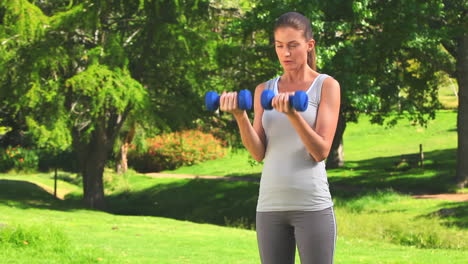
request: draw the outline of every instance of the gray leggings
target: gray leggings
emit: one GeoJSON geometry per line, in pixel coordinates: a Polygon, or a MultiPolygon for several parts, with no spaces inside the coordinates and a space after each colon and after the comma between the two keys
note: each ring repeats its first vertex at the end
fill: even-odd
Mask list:
{"type": "Polygon", "coordinates": [[[333,207],[318,211],[292,211],[270,212],[257,212],[256,217],[256,225],[258,244],[262,264],[294,264],[296,243],[302,264],[332,264],[336,239],[336,225],[333,207]]]}

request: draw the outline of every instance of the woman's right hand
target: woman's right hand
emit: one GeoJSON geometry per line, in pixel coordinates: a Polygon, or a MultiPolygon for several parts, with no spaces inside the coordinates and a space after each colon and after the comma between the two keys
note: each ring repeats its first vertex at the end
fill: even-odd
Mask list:
{"type": "Polygon", "coordinates": [[[228,112],[232,114],[236,117],[239,117],[244,114],[245,110],[239,108],[238,103],[238,93],[236,92],[223,92],[220,97],[220,110],[223,111],[228,112]]]}

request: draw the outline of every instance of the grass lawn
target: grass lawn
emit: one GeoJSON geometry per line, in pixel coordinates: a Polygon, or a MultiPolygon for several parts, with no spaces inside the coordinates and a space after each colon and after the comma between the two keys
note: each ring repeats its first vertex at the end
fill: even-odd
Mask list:
{"type": "Polygon", "coordinates": [[[456,109],[458,106],[458,99],[457,95],[458,91],[458,86],[456,80],[454,79],[447,78],[447,80],[444,85],[439,88],[439,99],[444,108],[449,109],[456,109]]]}
{"type": "MultiPolygon", "coordinates": [[[[344,140],[345,158],[346,162],[345,167],[341,169],[329,170],[330,183],[337,186],[342,185],[367,188],[391,188],[408,193],[426,193],[453,192],[455,186],[450,183],[455,174],[455,162],[457,142],[456,121],[457,115],[456,111],[450,110],[437,111],[436,119],[429,121],[426,127],[414,126],[406,120],[402,120],[394,127],[387,127],[371,124],[368,117],[362,115],[358,123],[348,123],[345,133],[344,140]],[[419,144],[422,144],[425,160],[423,169],[415,167],[402,160],[402,155],[419,154],[419,144]]],[[[167,173],[205,175],[260,177],[262,166],[251,159],[246,151],[238,151],[223,158],[188,167],[184,167],[171,171],[164,171],[167,173]]]]}
{"type": "MultiPolygon", "coordinates": [[[[80,206],[81,189],[79,179],[74,174],[60,173],[59,192],[67,199],[63,201],[52,198],[51,193],[53,173],[24,174],[0,174],[0,260],[9,260],[5,263],[259,263],[254,226],[258,182],[190,179],[172,179],[152,178],[132,172],[120,176],[107,170],[105,175],[108,212],[86,210],[80,206]]],[[[364,116],[358,124],[349,124],[344,138],[345,146],[346,168],[329,171],[329,179],[334,199],[338,225],[338,238],[335,263],[465,263],[468,258],[468,203],[413,199],[409,194],[455,191],[450,181],[454,174],[456,139],[456,112],[441,110],[426,128],[413,127],[402,122],[392,129],[371,125],[364,116]],[[419,144],[423,144],[425,155],[424,170],[401,162],[401,155],[419,152],[419,144]]],[[[171,173],[206,175],[259,177],[261,165],[252,163],[245,151],[238,151],[225,158],[179,169],[171,173]]]]}
{"type": "MultiPolygon", "coordinates": [[[[82,209],[65,202],[52,199],[49,194],[33,184],[18,185],[18,196],[32,198],[19,201],[4,194],[5,188],[13,187],[0,184],[0,224],[0,259],[9,261],[5,263],[259,263],[257,251],[255,232],[251,230],[196,223],[159,217],[143,216],[124,216],[82,209]]],[[[435,249],[424,249],[408,246],[396,245],[391,242],[362,239],[340,232],[336,254],[336,263],[464,263],[468,252],[461,250],[435,249]]]]}

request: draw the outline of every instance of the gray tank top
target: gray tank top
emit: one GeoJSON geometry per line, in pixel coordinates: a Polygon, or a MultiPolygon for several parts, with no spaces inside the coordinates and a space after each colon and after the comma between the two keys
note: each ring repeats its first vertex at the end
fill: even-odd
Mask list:
{"type": "MultiPolygon", "coordinates": [[[[286,116],[274,110],[264,111],[262,121],[266,136],[266,150],[260,185],[257,212],[280,211],[291,211],[295,210],[306,211],[318,211],[333,206],[328,183],[324,162],[315,162],[309,154],[296,131],[286,116]]],[[[312,128],[315,128],[317,112],[320,99],[323,81],[329,76],[325,74],[319,74],[307,91],[309,98],[309,104],[308,109],[300,114],[312,128]]],[[[266,88],[278,93],[278,81],[279,77],[266,82],[266,88]]]]}

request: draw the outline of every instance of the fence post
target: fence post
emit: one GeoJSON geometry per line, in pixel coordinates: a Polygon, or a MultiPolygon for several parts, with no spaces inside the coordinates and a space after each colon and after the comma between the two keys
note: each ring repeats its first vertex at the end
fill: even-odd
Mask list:
{"type": "Polygon", "coordinates": [[[423,168],[424,156],[423,150],[423,146],[421,143],[419,146],[420,150],[419,157],[419,167],[422,168],[423,168]]]}

